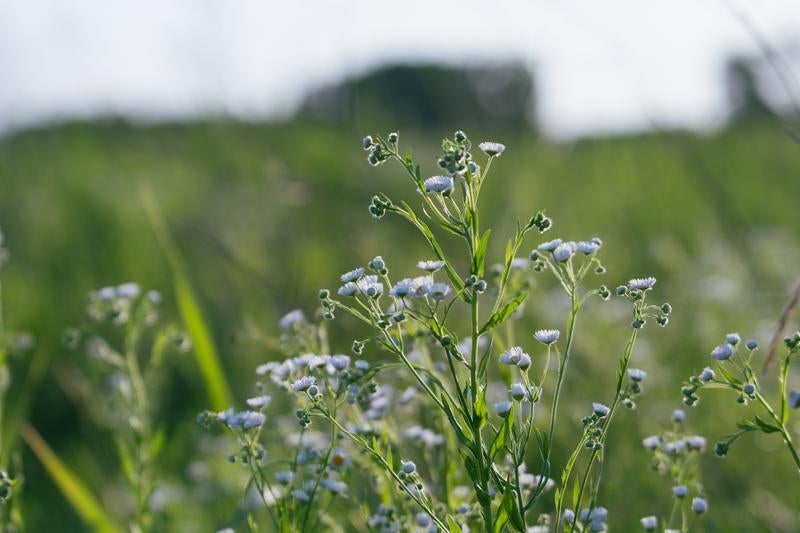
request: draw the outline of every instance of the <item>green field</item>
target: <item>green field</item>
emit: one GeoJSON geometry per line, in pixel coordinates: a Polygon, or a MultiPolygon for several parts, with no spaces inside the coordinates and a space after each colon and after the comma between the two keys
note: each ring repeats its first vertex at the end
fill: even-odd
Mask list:
{"type": "MultiPolygon", "coordinates": [[[[99,428],[87,391],[86,355],[63,347],[63,330],[82,323],[86,293],[101,286],[131,281],[163,292],[165,314],[178,321],[170,266],[142,207],[140,189],[151,189],[174,237],[220,353],[225,375],[238,402],[250,394],[254,366],[276,357],[277,319],[294,307],[313,313],[319,287],[335,288],[339,274],[380,254],[400,270],[428,255],[421,241],[397,218],[372,219],[366,210],[372,194],[379,191],[414,202],[414,193],[396,167],[370,168],[358,143],[366,131],[311,119],[264,124],[220,121],[138,126],[119,121],[67,124],[16,133],[0,139],[0,222],[12,260],[1,273],[7,325],[34,334],[36,348],[12,360],[11,413],[3,429],[6,440],[16,440],[21,422],[26,419],[113,513],[121,505],[121,477],[111,432],[99,428]]],[[[714,135],[670,132],[587,140],[560,145],[526,130],[497,128],[491,133],[509,149],[497,162],[482,201],[496,238],[489,247],[490,263],[502,260],[504,241],[498,236],[511,232],[517,218],[527,218],[543,207],[556,224],[548,237],[603,238],[608,286],[649,274],[659,278],[659,295],[676,309],[667,330],[648,332],[632,360],[651,374],[637,415],[624,413],[611,440],[602,502],[612,511],[611,530],[626,531],[642,517],[669,504],[669,482],[653,473],[639,441],[668,422],[672,409],[680,406],[680,382],[708,364],[708,351],[730,330],[767,344],[800,268],[800,147],[771,119],[740,120],[714,135]]],[[[798,477],[781,442],[760,434],[742,438],[724,460],[707,453],[702,468],[711,511],[701,527],[708,531],[795,531],[800,527],[798,477]]],[[[190,465],[199,459],[212,463],[214,472],[229,471],[222,452],[213,453],[193,419],[211,404],[193,355],[175,356],[160,392],[167,435],[163,463],[174,486],[190,486],[190,465]]],[[[557,438],[562,450],[574,441],[582,406],[599,396],[608,396],[626,330],[611,310],[596,303],[588,306],[569,379],[571,402],[562,410],[575,424],[563,424],[557,438]]],[[[85,527],[28,448],[18,440],[26,475],[22,506],[29,531],[81,531],[85,527]]],[[[688,411],[688,426],[712,442],[731,431],[745,410],[727,395],[706,395],[698,408],[688,411]]],[[[201,504],[175,505],[169,512],[188,531],[211,531],[224,526],[241,493],[219,494],[201,504]]],[[[451,130],[400,131],[402,146],[413,147],[426,175],[435,173],[435,148],[451,130]]],[[[524,320],[532,331],[564,308],[545,281],[533,292],[524,320]]],[[[337,321],[331,328],[331,340],[346,352],[352,339],[337,321]]],[[[388,131],[394,124],[370,124],[375,131],[388,131]]],[[[540,242],[535,235],[526,244],[525,253],[540,242]]],[[[482,131],[467,131],[476,140],[482,131]]],[[[370,358],[390,357],[375,351],[370,358]]]]}

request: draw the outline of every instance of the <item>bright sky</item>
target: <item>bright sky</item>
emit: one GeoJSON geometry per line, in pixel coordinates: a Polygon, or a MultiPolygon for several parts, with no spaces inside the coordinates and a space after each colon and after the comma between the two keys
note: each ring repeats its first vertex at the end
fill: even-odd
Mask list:
{"type": "Polygon", "coordinates": [[[398,2],[307,0],[301,2],[265,0],[142,0],[125,2],[102,0],[0,0],[0,130],[48,120],[112,113],[150,120],[222,112],[245,118],[267,118],[289,114],[309,90],[390,62],[437,61],[459,64],[516,60],[534,67],[539,97],[539,122],[553,136],[565,138],[586,134],[643,129],[652,124],[708,129],[721,125],[726,115],[723,65],[732,53],[758,53],[753,40],[731,10],[744,12],[758,32],[775,47],[794,46],[795,72],[800,61],[800,0],[405,0],[398,2]]]}

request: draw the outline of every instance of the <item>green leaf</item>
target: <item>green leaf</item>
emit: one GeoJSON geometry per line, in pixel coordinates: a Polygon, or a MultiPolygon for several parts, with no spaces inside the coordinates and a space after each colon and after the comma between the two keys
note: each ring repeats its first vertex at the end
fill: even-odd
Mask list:
{"type": "Polygon", "coordinates": [[[477,249],[475,253],[476,268],[478,277],[482,277],[484,275],[485,265],[485,258],[487,251],[489,239],[491,233],[491,229],[487,229],[480,238],[477,249]]]}
{"type": "Polygon", "coordinates": [[[519,510],[514,490],[509,481],[507,480],[502,499],[493,526],[493,533],[501,533],[506,524],[510,521],[517,531],[525,531],[524,520],[519,510]]]}
{"type": "Polygon", "coordinates": [[[482,428],[488,420],[488,412],[486,404],[486,388],[480,388],[474,406],[476,421],[479,428],[482,428]]]}
{"type": "Polygon", "coordinates": [[[207,390],[210,402],[215,410],[221,411],[233,404],[231,393],[221,365],[213,339],[187,275],[187,270],[179,250],[160,212],[154,194],[144,185],[140,185],[141,200],[157,240],[167,258],[173,275],[177,305],[185,327],[193,343],[193,351],[207,390]]]}
{"type": "Polygon", "coordinates": [[[758,427],[762,432],[767,433],[771,433],[780,432],[781,428],[766,422],[759,417],[755,415],[755,422],[758,427]]]}
{"type": "Polygon", "coordinates": [[[448,530],[449,533],[462,533],[462,529],[452,516],[448,514],[446,517],[447,520],[448,530]]]}
{"type": "Polygon", "coordinates": [[[472,443],[472,438],[466,434],[461,424],[457,420],[447,397],[443,392],[441,398],[445,411],[445,413],[460,442],[469,447],[472,443]]]}
{"type": "Polygon", "coordinates": [[[528,297],[528,292],[523,292],[495,312],[482,327],[480,331],[481,335],[496,327],[506,320],[524,301],[528,297]]]}
{"type": "Polygon", "coordinates": [[[720,371],[720,372],[726,379],[729,383],[732,383],[737,385],[741,385],[743,383],[742,382],[733,376],[723,365],[719,365],[718,367],[720,371]]]}
{"type": "Polygon", "coordinates": [[[490,336],[490,339],[486,349],[483,355],[480,360],[479,365],[478,372],[478,376],[482,378],[486,372],[486,368],[490,359],[492,348],[493,340],[490,336]]]}
{"type": "Polygon", "coordinates": [[[513,405],[511,410],[506,417],[490,445],[488,455],[490,461],[493,461],[497,453],[504,448],[509,438],[513,421],[514,410],[513,405]]]}
{"type": "Polygon", "coordinates": [[[20,434],[36,456],[69,503],[84,522],[98,532],[103,533],[116,533],[121,531],[106,513],[103,506],[95,497],[76,474],[67,466],[61,460],[50,448],[35,429],[25,424],[20,430],[20,434]]]}

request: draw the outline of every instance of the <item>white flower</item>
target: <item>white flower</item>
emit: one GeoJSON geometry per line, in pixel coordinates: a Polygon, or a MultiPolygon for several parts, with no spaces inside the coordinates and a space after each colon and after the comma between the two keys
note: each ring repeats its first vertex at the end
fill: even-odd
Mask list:
{"type": "Polygon", "coordinates": [[[644,530],[649,531],[654,531],[657,526],[657,516],[648,516],[641,518],[640,522],[644,530]]]}
{"type": "Polygon", "coordinates": [[[700,451],[706,449],[706,440],[703,436],[690,436],[686,438],[686,443],[689,449],[696,450],[700,451]]]}
{"type": "Polygon", "coordinates": [[[271,397],[266,395],[261,395],[263,396],[259,396],[247,399],[246,403],[251,407],[266,407],[271,401],[271,397]]]}
{"type": "Polygon", "coordinates": [[[429,287],[434,284],[434,279],[429,275],[412,278],[413,287],[412,296],[425,296],[428,292],[429,287]]]}
{"type": "Polygon", "coordinates": [[[443,193],[451,191],[453,189],[454,183],[452,178],[448,176],[434,176],[425,180],[424,183],[425,191],[429,193],[443,193]]]}
{"type": "Polygon", "coordinates": [[[499,358],[500,362],[507,365],[515,365],[519,362],[522,355],[526,353],[520,348],[522,347],[516,346],[510,348],[502,353],[499,358]]]}
{"type": "Polygon", "coordinates": [[[394,287],[390,290],[389,295],[399,298],[403,298],[407,296],[412,293],[415,289],[415,284],[411,278],[404,278],[396,283],[394,287]]]}
{"type": "Polygon", "coordinates": [[[655,277],[649,277],[645,278],[636,278],[629,280],[628,284],[631,289],[646,290],[651,289],[655,285],[657,281],[655,277]]]}
{"type": "Polygon", "coordinates": [[[509,401],[504,401],[494,405],[497,415],[504,418],[508,415],[512,407],[512,403],[509,401]]]}
{"type": "Polygon", "coordinates": [[[563,240],[557,238],[550,241],[543,243],[538,246],[539,251],[547,252],[551,252],[555,250],[558,246],[562,244],[563,240]]]}
{"type": "Polygon", "coordinates": [[[541,343],[546,345],[550,345],[556,342],[560,337],[560,331],[555,329],[543,329],[541,330],[537,330],[534,334],[535,339],[541,343]]]}
{"type": "Polygon", "coordinates": [[[434,283],[427,288],[427,295],[431,297],[433,300],[440,301],[445,299],[450,292],[451,288],[448,284],[444,283],[434,283]]]}
{"type": "Polygon", "coordinates": [[[140,286],[134,282],[129,282],[119,285],[116,289],[116,295],[122,298],[126,298],[131,299],[136,298],[140,294],[141,290],[140,286]]]}
{"type": "Polygon", "coordinates": [[[577,247],[578,251],[587,255],[590,255],[595,253],[599,250],[600,246],[597,242],[591,241],[582,241],[577,243],[577,247]]]}
{"type": "Polygon", "coordinates": [[[519,401],[524,399],[527,395],[527,390],[523,383],[513,383],[509,391],[512,398],[519,401]]]}
{"type": "Polygon", "coordinates": [[[605,417],[609,414],[610,410],[607,406],[598,402],[593,402],[592,407],[594,414],[601,418],[605,417]]]}
{"type": "Polygon", "coordinates": [[[647,377],[647,373],[643,370],[634,368],[630,368],[627,372],[628,375],[631,380],[638,382],[644,381],[647,377]]]}
{"type": "Polygon", "coordinates": [[[435,272],[439,270],[445,266],[445,262],[440,260],[427,260],[423,261],[419,261],[416,266],[420,269],[431,273],[435,272]]]}
{"type": "Polygon", "coordinates": [[[291,484],[295,476],[294,472],[290,471],[280,471],[273,474],[277,482],[282,485],[286,485],[291,484]]]}
{"type": "Polygon", "coordinates": [[[356,283],[358,289],[364,296],[372,298],[379,296],[383,293],[384,285],[378,281],[378,277],[374,275],[369,275],[359,279],[356,283]]]}
{"type": "Polygon", "coordinates": [[[356,294],[359,289],[357,285],[353,282],[347,282],[342,286],[338,289],[337,293],[341,296],[352,296],[356,294]]]}
{"type": "Polygon", "coordinates": [[[555,260],[559,262],[565,262],[571,258],[574,254],[576,250],[576,243],[569,241],[571,242],[564,242],[558,245],[552,253],[555,260]]]}
{"type": "Polygon", "coordinates": [[[348,488],[347,484],[341,481],[327,478],[320,481],[320,486],[329,490],[339,495],[343,495],[346,494],[348,488]]]}
{"type": "Polygon", "coordinates": [[[305,320],[305,316],[302,310],[296,309],[289,312],[280,319],[279,323],[279,327],[284,330],[286,330],[296,323],[301,322],[305,320]]]}
{"type": "Polygon", "coordinates": [[[316,383],[316,379],[312,376],[304,376],[292,383],[291,388],[296,392],[300,392],[308,390],[310,387],[316,383]]]}
{"type": "Polygon", "coordinates": [[[652,435],[654,436],[649,436],[643,439],[642,443],[645,448],[649,450],[655,450],[660,445],[661,441],[661,437],[656,435],[652,435]]]}
{"type": "Polygon", "coordinates": [[[503,144],[495,142],[485,141],[479,144],[479,148],[487,155],[491,157],[500,156],[504,151],[506,147],[503,144]]]}
{"type": "Polygon", "coordinates": [[[342,275],[341,275],[340,279],[342,283],[346,283],[355,281],[363,276],[365,269],[361,267],[359,267],[348,272],[342,275]]]}
{"type": "Polygon", "coordinates": [[[335,355],[330,358],[330,363],[335,370],[341,371],[346,369],[350,364],[350,357],[346,355],[335,355]]]}
{"type": "Polygon", "coordinates": [[[714,348],[711,353],[711,356],[715,359],[720,361],[729,359],[733,353],[733,349],[729,343],[723,343],[714,348]]]}

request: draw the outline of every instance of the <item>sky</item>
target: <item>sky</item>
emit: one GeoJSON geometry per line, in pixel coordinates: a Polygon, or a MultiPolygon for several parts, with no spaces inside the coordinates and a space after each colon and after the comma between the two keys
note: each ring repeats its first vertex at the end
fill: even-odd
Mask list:
{"type": "Polygon", "coordinates": [[[145,121],[225,114],[254,121],[290,115],[310,91],[391,63],[493,64],[514,61],[529,66],[535,74],[539,125],[553,137],[560,138],[643,130],[654,125],[709,130],[722,126],[728,114],[724,76],[724,62],[734,54],[759,54],[759,49],[748,25],[771,47],[782,50],[784,85],[769,83],[774,99],[786,102],[790,92],[800,99],[800,0],[406,0],[399,2],[308,0],[301,2],[277,2],[273,0],[153,0],[123,1],[93,0],[0,0],[0,132],[52,121],[108,115],[121,115],[145,121]]]}

